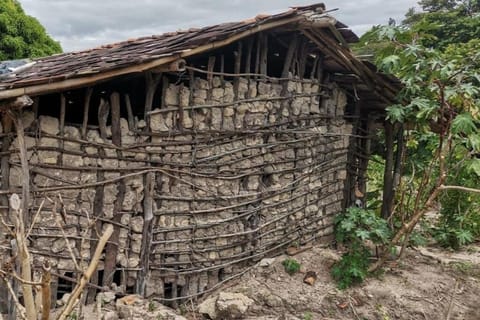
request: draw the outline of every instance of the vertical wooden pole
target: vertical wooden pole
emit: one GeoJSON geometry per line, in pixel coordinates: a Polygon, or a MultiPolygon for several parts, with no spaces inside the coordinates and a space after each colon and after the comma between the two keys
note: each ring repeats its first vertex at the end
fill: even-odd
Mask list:
{"type": "MultiPolygon", "coordinates": [[[[17,235],[16,238],[18,247],[19,261],[18,265],[21,265],[21,276],[25,281],[30,282],[32,281],[32,274],[30,261],[30,257],[25,240],[25,232],[29,225],[30,184],[30,176],[26,145],[24,137],[24,129],[21,115],[21,111],[16,112],[8,111],[8,115],[11,117],[16,129],[17,140],[20,153],[20,157],[22,173],[22,197],[21,212],[16,219],[20,220],[16,224],[18,229],[16,231],[17,235]]],[[[22,284],[22,289],[25,307],[28,319],[36,319],[35,307],[32,286],[26,284],[22,284]]]]}
{"type": "MultiPolygon", "coordinates": [[[[249,38],[247,44],[247,48],[245,62],[245,73],[251,73],[251,65],[253,46],[253,42],[254,44],[253,38],[249,38]]],[[[248,74],[247,78],[250,79],[250,77],[248,74]]]]}
{"type": "Polygon", "coordinates": [[[267,75],[268,65],[268,34],[264,33],[266,34],[261,34],[261,39],[262,39],[261,43],[261,47],[260,66],[260,74],[265,75],[267,75]]]}
{"type": "Polygon", "coordinates": [[[155,173],[147,173],[145,177],[145,192],[143,204],[144,214],[144,221],[141,250],[140,255],[140,263],[141,269],[138,275],[138,279],[136,283],[136,292],[142,296],[146,294],[146,284],[148,280],[151,246],[153,235],[153,208],[155,181],[155,173]]]}
{"type": "Polygon", "coordinates": [[[223,54],[220,57],[220,68],[222,75],[221,73],[220,78],[223,86],[224,83],[224,77],[223,73],[224,73],[225,62],[225,58],[223,54]]]}
{"type": "MultiPolygon", "coordinates": [[[[102,216],[103,212],[104,185],[100,185],[95,188],[95,192],[93,202],[93,218],[102,216]]],[[[102,224],[101,220],[97,219],[96,223],[94,228],[92,228],[90,237],[93,239],[97,239],[97,234],[102,230],[102,224]]],[[[86,303],[89,304],[94,303],[97,289],[90,287],[87,294],[86,303]]],[[[100,101],[98,109],[99,109],[99,115],[98,119],[100,126],[99,125],[100,133],[107,128],[102,128],[101,123],[103,123],[103,119],[101,122],[100,110],[104,104],[108,103],[102,98],[100,101]]],[[[97,170],[96,177],[96,181],[100,182],[105,180],[105,172],[102,170],[97,170]]],[[[93,257],[97,245],[96,240],[92,240],[90,247],[90,256],[93,257]]],[[[98,272],[95,272],[90,279],[90,282],[97,285],[99,281],[98,272]]],[[[98,147],[98,154],[101,159],[107,155],[103,147],[98,147]]]]}
{"type": "MultiPolygon", "coordinates": [[[[59,133],[60,137],[64,136],[65,119],[66,113],[66,98],[64,93],[60,93],[60,108],[59,129],[59,133]]],[[[62,165],[63,163],[63,155],[60,151],[57,157],[57,164],[62,165]]],[[[64,145],[64,140],[60,138],[59,144],[59,149],[63,151],[64,145]]]]}
{"type": "Polygon", "coordinates": [[[87,133],[87,129],[89,117],[90,102],[93,91],[93,88],[90,87],[86,89],[84,101],[84,109],[82,126],[81,133],[82,139],[86,139],[87,133]]]}
{"type": "Polygon", "coordinates": [[[259,33],[257,34],[256,43],[255,62],[255,66],[254,73],[259,74],[260,72],[260,60],[261,42],[262,44],[261,37],[261,33],[259,33]]]}
{"type": "MultiPolygon", "coordinates": [[[[10,163],[9,165],[10,154],[8,152],[11,144],[12,138],[9,134],[12,131],[13,123],[12,119],[8,116],[2,116],[1,120],[3,129],[5,135],[2,140],[2,145],[1,150],[3,155],[1,158],[1,180],[2,190],[9,190],[10,163]]],[[[12,297],[5,291],[0,292],[0,297],[6,296],[7,300],[8,320],[16,320],[16,305],[12,297]]],[[[3,194],[0,198],[1,205],[8,208],[8,196],[3,194]]],[[[1,209],[1,217],[8,217],[8,209],[1,209]]],[[[15,292],[19,291],[18,290],[18,286],[16,281],[12,281],[12,286],[15,292]]],[[[13,251],[11,256],[14,256],[13,251]]]]}
{"type": "MultiPolygon", "coordinates": [[[[146,128],[149,132],[150,128],[150,118],[149,113],[152,109],[155,92],[157,87],[159,83],[162,78],[162,73],[157,74],[153,74],[150,72],[146,72],[146,93],[144,111],[144,119],[146,122],[146,128]]],[[[168,85],[168,79],[164,78],[162,97],[162,107],[164,107],[164,100],[163,98],[165,94],[166,89],[168,85]]]]}
{"type": "Polygon", "coordinates": [[[127,109],[128,125],[130,131],[134,131],[135,129],[135,122],[132,107],[130,98],[129,94],[125,94],[124,96],[126,108],[127,109]]]}
{"type": "Polygon", "coordinates": [[[383,198],[381,212],[382,217],[386,219],[390,218],[392,205],[394,199],[393,190],[393,177],[394,155],[394,131],[393,125],[390,121],[386,121],[384,127],[385,125],[385,139],[386,149],[384,177],[383,198]]]}
{"type": "Polygon", "coordinates": [[[288,78],[289,76],[290,69],[292,64],[293,57],[297,47],[298,41],[298,37],[294,35],[292,39],[289,44],[284,62],[283,70],[282,73],[281,77],[284,78],[288,78]]]}
{"type": "MultiPolygon", "coordinates": [[[[113,281],[113,276],[116,270],[116,259],[118,252],[118,245],[120,229],[121,214],[122,206],[124,199],[126,187],[124,180],[122,180],[117,183],[118,193],[114,205],[114,215],[112,219],[114,230],[110,240],[105,247],[105,259],[104,263],[103,286],[110,287],[113,281]]],[[[122,143],[121,137],[120,118],[120,96],[117,92],[113,92],[110,97],[112,120],[112,142],[116,147],[121,147],[122,143]]],[[[122,156],[122,152],[117,149],[117,155],[120,159],[122,156]]]]}

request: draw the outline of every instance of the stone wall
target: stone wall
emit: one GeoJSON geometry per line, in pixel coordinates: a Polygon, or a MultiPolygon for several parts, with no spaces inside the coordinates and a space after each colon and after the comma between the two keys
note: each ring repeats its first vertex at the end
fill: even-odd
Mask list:
{"type": "MultiPolygon", "coordinates": [[[[135,131],[130,131],[127,120],[121,119],[121,147],[115,147],[111,140],[111,128],[106,129],[106,138],[102,138],[99,129],[90,127],[85,140],[81,139],[79,126],[66,125],[61,135],[58,119],[41,115],[37,122],[29,111],[24,114],[24,125],[32,129],[26,138],[33,185],[37,190],[32,206],[33,212],[39,210],[32,233],[31,248],[38,262],[47,257],[59,272],[75,270],[53,212],[65,208],[66,216],[63,228],[70,238],[69,242],[77,256],[87,262],[95,245],[96,233],[88,228],[93,224],[98,228],[114,219],[120,229],[117,267],[124,286],[132,288],[135,284],[141,264],[142,235],[144,227],[144,197],[147,171],[155,173],[153,236],[149,256],[150,268],[147,292],[164,298],[192,295],[210,289],[220,282],[236,275],[252,263],[277,252],[289,244],[329,240],[333,234],[333,216],[342,210],[349,138],[353,128],[343,117],[347,101],[344,93],[333,84],[321,87],[316,81],[300,80],[281,83],[248,80],[243,77],[228,82],[216,77],[208,81],[197,77],[190,89],[186,84],[170,85],[164,91],[162,106],[155,108],[147,120],[135,120],[135,131]],[[119,192],[121,181],[126,188],[119,192]]],[[[19,188],[22,183],[16,138],[11,145],[10,188],[19,188]]]]}

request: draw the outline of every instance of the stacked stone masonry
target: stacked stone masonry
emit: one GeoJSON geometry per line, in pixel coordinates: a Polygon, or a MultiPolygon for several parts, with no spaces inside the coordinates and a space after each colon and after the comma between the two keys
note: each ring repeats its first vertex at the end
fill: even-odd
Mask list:
{"type": "MultiPolygon", "coordinates": [[[[333,233],[333,217],[342,210],[349,138],[353,127],[344,117],[347,96],[333,84],[321,85],[312,80],[294,80],[283,83],[250,80],[242,78],[227,82],[215,76],[211,81],[196,78],[192,87],[171,84],[165,89],[162,107],[156,106],[147,121],[136,119],[135,130],[130,132],[127,120],[121,119],[121,147],[115,147],[111,140],[111,129],[107,127],[107,139],[102,139],[99,129],[88,129],[86,141],[81,139],[80,126],[65,125],[61,136],[59,119],[42,115],[36,122],[32,112],[25,112],[23,121],[27,131],[26,142],[33,186],[41,191],[34,194],[32,213],[41,208],[35,222],[30,245],[37,261],[48,258],[59,272],[72,271],[74,267],[53,213],[61,198],[66,214],[64,229],[69,237],[69,243],[80,260],[88,262],[97,238],[93,231],[86,233],[95,218],[99,227],[119,214],[120,228],[117,267],[125,278],[127,288],[135,285],[141,264],[145,180],[148,171],[155,173],[153,236],[149,256],[150,266],[147,293],[163,297],[172,283],[177,287],[179,296],[196,295],[239,273],[254,262],[295,242],[328,241],[333,233]],[[120,211],[115,212],[119,181],[124,181],[125,188],[120,211]],[[99,216],[95,217],[94,206],[98,189],[104,189],[99,216]]],[[[10,188],[21,188],[22,180],[17,138],[11,145],[10,188]]]]}

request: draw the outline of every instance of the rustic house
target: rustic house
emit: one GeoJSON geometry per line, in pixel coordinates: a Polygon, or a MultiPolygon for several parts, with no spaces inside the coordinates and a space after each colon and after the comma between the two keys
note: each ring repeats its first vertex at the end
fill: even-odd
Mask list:
{"type": "MultiPolygon", "coordinates": [[[[358,40],[354,33],[327,13],[323,4],[316,4],[254,19],[130,40],[84,51],[60,54],[36,60],[0,76],[1,144],[1,214],[9,226],[8,194],[17,193],[27,198],[30,204],[26,216],[32,225],[29,237],[34,266],[48,258],[59,277],[54,287],[57,297],[70,290],[76,270],[69,253],[69,247],[79,260],[88,262],[103,224],[112,223],[115,229],[92,284],[99,286],[114,286],[123,291],[155,296],[164,301],[173,301],[202,294],[241,274],[256,261],[279,252],[289,244],[328,243],[332,240],[334,216],[355,200],[354,190],[364,193],[370,126],[393,100],[398,88],[394,81],[377,72],[373,66],[354,57],[348,45],[358,40]],[[55,219],[56,213],[62,213],[64,221],[61,229],[55,219]],[[68,237],[68,247],[62,232],[68,237]]],[[[2,229],[0,251],[9,256],[9,235],[2,229]]],[[[91,300],[97,289],[92,285],[87,297],[91,300]]]]}

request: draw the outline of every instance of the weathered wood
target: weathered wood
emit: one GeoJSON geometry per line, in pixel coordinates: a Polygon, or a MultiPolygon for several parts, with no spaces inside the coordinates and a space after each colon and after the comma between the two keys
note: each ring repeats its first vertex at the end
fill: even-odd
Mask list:
{"type": "Polygon", "coordinates": [[[260,74],[260,60],[261,42],[261,35],[260,33],[256,35],[255,61],[255,66],[254,73],[256,74],[260,74]]]}
{"type": "MultiPolygon", "coordinates": [[[[103,216],[103,208],[104,188],[104,184],[99,185],[95,186],[95,192],[93,202],[93,219],[103,216]]],[[[90,255],[93,256],[95,251],[95,244],[98,232],[102,229],[102,221],[99,219],[97,219],[93,228],[90,233],[90,238],[95,240],[90,240],[90,255]]],[[[87,292],[86,304],[92,304],[95,300],[97,290],[93,287],[90,287],[87,292]]],[[[105,180],[105,172],[101,171],[97,171],[96,176],[96,181],[100,182],[105,180]]],[[[97,285],[99,280],[98,274],[96,271],[91,277],[90,281],[93,285],[97,285]]],[[[106,156],[104,148],[98,148],[98,152],[99,156],[104,157],[106,156]]]]}
{"type": "MultiPolygon", "coordinates": [[[[253,49],[254,40],[253,38],[249,38],[247,44],[247,48],[246,52],[245,65],[244,72],[248,74],[249,73],[251,72],[252,53],[253,49]]],[[[250,76],[247,76],[247,79],[250,79],[250,76]]]]}
{"type": "Polygon", "coordinates": [[[48,261],[49,260],[45,260],[42,270],[41,284],[42,310],[42,320],[49,320],[51,305],[51,268],[48,261]]]}
{"type": "Polygon", "coordinates": [[[297,47],[298,41],[298,37],[294,35],[294,36],[290,42],[285,59],[284,60],[284,64],[282,73],[281,77],[284,78],[288,78],[289,76],[290,69],[292,64],[293,57],[297,47]]]}
{"type": "MultiPolygon", "coordinates": [[[[10,165],[9,162],[10,157],[9,150],[11,143],[12,139],[10,135],[5,135],[2,139],[2,145],[1,149],[3,155],[1,159],[1,182],[2,190],[8,190],[9,188],[10,165]]],[[[9,293],[8,296],[7,306],[8,312],[8,320],[16,320],[17,311],[15,302],[14,298],[9,293]]],[[[13,127],[13,123],[12,119],[8,116],[2,116],[1,120],[3,129],[6,134],[10,133],[13,127]]],[[[1,212],[3,217],[7,216],[8,214],[9,203],[7,194],[2,194],[0,198],[0,202],[3,208],[1,212]]],[[[18,286],[16,282],[12,281],[12,288],[16,293],[18,290],[18,286]]]]}
{"type": "MultiPolygon", "coordinates": [[[[159,83],[162,78],[162,73],[154,74],[147,72],[145,76],[146,86],[146,91],[144,111],[144,118],[147,123],[146,129],[150,129],[149,113],[152,109],[154,97],[157,87],[159,83]]],[[[168,80],[166,84],[164,80],[164,87],[168,85],[168,80]]],[[[164,99],[162,99],[162,107],[164,102],[163,101],[164,99]]],[[[161,95],[164,97],[164,94],[161,95]]]]}
{"type": "Polygon", "coordinates": [[[100,103],[98,109],[98,119],[100,135],[102,139],[106,140],[107,138],[107,122],[110,111],[110,106],[108,102],[102,98],[101,97],[100,103]]]}
{"type": "MultiPolygon", "coordinates": [[[[59,134],[60,136],[64,136],[65,119],[66,113],[66,98],[64,93],[60,93],[60,106],[59,127],[59,134]]],[[[57,157],[57,162],[60,164],[64,163],[63,162],[63,157],[62,153],[59,153],[57,157]]],[[[59,143],[59,147],[62,151],[64,148],[64,142],[62,139],[59,143]]]]}
{"type": "Polygon", "coordinates": [[[261,51],[260,58],[260,74],[262,74],[267,75],[268,61],[268,34],[264,33],[262,34],[261,35],[261,44],[260,53],[261,51]]]}
{"type": "Polygon", "coordinates": [[[298,58],[299,62],[298,71],[298,77],[300,78],[304,78],[306,68],[307,64],[308,54],[307,47],[308,49],[308,41],[303,40],[301,46],[299,47],[298,58]]]}
{"type": "Polygon", "coordinates": [[[242,53],[243,49],[243,44],[242,42],[238,42],[237,49],[234,53],[235,60],[234,71],[237,74],[241,72],[242,53]]]}
{"type": "Polygon", "coordinates": [[[155,173],[151,172],[145,175],[145,192],[143,204],[144,214],[144,223],[142,235],[142,241],[140,259],[140,265],[142,269],[139,271],[136,286],[136,292],[141,295],[146,295],[146,284],[148,280],[148,276],[150,261],[150,255],[153,236],[153,212],[155,181],[155,173]]]}
{"type": "MultiPolygon", "coordinates": [[[[25,140],[25,135],[22,118],[22,111],[14,110],[8,110],[7,112],[8,116],[12,118],[16,131],[18,148],[19,148],[22,174],[22,198],[20,210],[13,208],[17,213],[15,225],[15,236],[18,247],[18,265],[21,266],[21,275],[22,279],[28,282],[32,282],[32,274],[30,256],[27,246],[26,239],[26,231],[29,225],[30,183],[30,176],[26,145],[25,140]]],[[[36,314],[32,287],[28,284],[22,283],[22,289],[25,307],[28,319],[36,319],[36,314]]]]}
{"type": "Polygon", "coordinates": [[[207,90],[207,100],[210,101],[211,101],[212,97],[213,79],[213,73],[212,75],[215,66],[215,62],[216,60],[215,56],[210,56],[208,60],[207,67],[207,71],[208,71],[207,75],[207,79],[208,85],[209,90],[207,90]]]}
{"type": "Polygon", "coordinates": [[[96,273],[97,267],[102,255],[103,250],[113,232],[113,226],[111,225],[107,225],[103,234],[100,238],[90,263],[87,268],[82,275],[80,281],[77,285],[72,292],[70,297],[67,302],[66,305],[57,319],[60,320],[65,320],[69,315],[76,304],[76,301],[80,296],[88,282],[89,282],[92,275],[96,273]]]}
{"type": "Polygon", "coordinates": [[[224,83],[224,75],[223,75],[225,68],[224,70],[225,66],[225,58],[223,54],[220,57],[220,68],[222,75],[221,73],[220,78],[223,86],[224,83]]]}
{"type": "Polygon", "coordinates": [[[120,117],[121,119],[120,110],[120,96],[118,92],[113,92],[110,97],[111,115],[111,123],[112,139],[112,143],[116,146],[121,146],[122,142],[121,140],[121,136],[120,117]]]}
{"type": "Polygon", "coordinates": [[[134,131],[135,129],[135,122],[134,118],[133,111],[129,94],[125,94],[124,96],[126,109],[127,111],[127,116],[128,126],[130,131],[134,131]]]}
{"type": "MultiPolygon", "coordinates": [[[[104,286],[110,287],[113,281],[113,276],[116,270],[116,260],[118,252],[118,245],[120,230],[118,226],[121,220],[121,214],[119,214],[122,210],[122,206],[124,199],[126,189],[125,180],[120,180],[117,185],[118,193],[116,199],[115,199],[112,222],[114,230],[109,242],[106,244],[105,249],[103,283],[104,286]]],[[[110,95],[112,114],[112,142],[116,147],[121,147],[122,143],[121,137],[120,118],[120,95],[115,92],[110,95]]],[[[120,159],[122,156],[122,152],[117,148],[117,155],[120,159]]]]}
{"type": "Polygon", "coordinates": [[[93,92],[93,88],[90,87],[86,89],[84,99],[84,109],[82,126],[81,131],[81,135],[83,139],[86,139],[87,133],[87,129],[89,117],[90,104],[91,98],[93,92]]]}
{"type": "Polygon", "coordinates": [[[385,128],[385,145],[386,143],[385,152],[386,152],[385,161],[384,177],[383,196],[381,214],[383,218],[388,219],[391,214],[391,210],[394,198],[393,191],[393,177],[394,155],[394,130],[393,125],[390,121],[386,121],[384,126],[385,128]]]}

